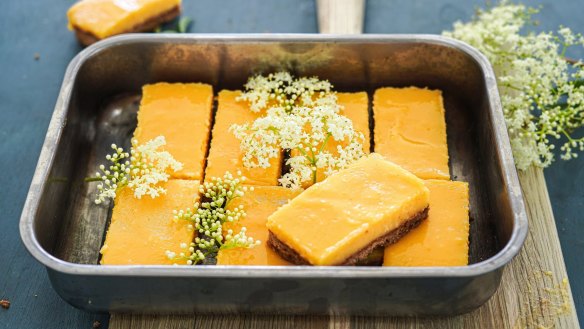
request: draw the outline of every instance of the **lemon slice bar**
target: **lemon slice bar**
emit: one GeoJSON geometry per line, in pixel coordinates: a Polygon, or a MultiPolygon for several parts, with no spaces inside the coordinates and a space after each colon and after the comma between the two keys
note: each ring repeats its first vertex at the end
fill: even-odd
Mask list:
{"type": "MultiPolygon", "coordinates": [[[[357,92],[355,93],[337,93],[338,103],[342,108],[340,114],[343,115],[352,121],[355,131],[363,133],[364,137],[363,144],[363,149],[365,153],[370,153],[370,133],[369,124],[368,101],[368,96],[366,92],[357,92]]],[[[338,155],[337,146],[346,146],[349,141],[336,141],[330,138],[324,148],[327,151],[334,155],[338,155]]],[[[318,168],[316,175],[316,181],[319,182],[326,178],[325,172],[322,168],[318,168]]],[[[298,150],[291,150],[291,156],[296,156],[300,154],[298,150]]],[[[303,182],[303,187],[308,188],[312,182],[303,182]]]]}
{"type": "Polygon", "coordinates": [[[67,14],[69,22],[69,28],[75,31],[77,37],[82,44],[87,45],[110,36],[123,33],[136,32],[140,32],[152,30],[161,24],[170,21],[180,14],[180,0],[83,0],[76,3],[68,10],[67,14]]]}
{"type": "Polygon", "coordinates": [[[185,179],[202,180],[204,171],[206,153],[208,146],[212,113],[213,91],[210,85],[198,83],[158,83],[144,86],[142,98],[138,115],[138,124],[134,134],[139,144],[145,143],[159,136],[164,136],[167,144],[164,149],[170,153],[175,159],[183,164],[183,170],[171,173],[171,178],[178,179],[185,179]]]}
{"type": "MultiPolygon", "coordinates": [[[[369,106],[369,99],[366,92],[361,92],[349,93],[343,92],[345,93],[337,93],[338,100],[338,104],[342,106],[341,114],[345,116],[351,120],[356,131],[364,134],[364,143],[363,148],[365,153],[370,153],[370,139],[369,118],[369,114],[368,110],[369,106]]],[[[339,143],[332,143],[334,150],[339,143]]],[[[344,146],[346,143],[342,143],[344,146]]]]}
{"type": "Polygon", "coordinates": [[[385,248],[384,261],[384,266],[462,266],[468,264],[469,237],[469,188],[466,182],[435,180],[428,180],[424,182],[430,191],[430,208],[427,220],[396,243],[385,248]]]}
{"type": "Polygon", "coordinates": [[[375,151],[383,155],[393,162],[403,167],[414,174],[423,179],[450,179],[448,163],[448,151],[446,135],[445,112],[441,91],[410,87],[408,88],[382,88],[375,91],[373,109],[375,125],[374,132],[375,151]]]}
{"type": "Polygon", "coordinates": [[[266,225],[266,221],[269,216],[280,207],[298,195],[300,192],[277,186],[255,186],[253,190],[248,190],[243,197],[234,199],[227,209],[243,205],[246,212],[246,216],[236,222],[224,224],[223,229],[225,234],[230,228],[235,233],[239,232],[243,226],[247,229],[246,234],[255,240],[259,240],[262,244],[249,248],[237,248],[224,250],[220,250],[218,254],[217,261],[217,265],[290,265],[290,263],[281,258],[277,253],[267,246],[268,232],[266,225]]]}
{"type": "Polygon", "coordinates": [[[255,185],[259,185],[276,186],[281,173],[282,159],[282,154],[275,158],[270,159],[270,167],[266,168],[246,168],[243,164],[243,153],[240,147],[240,140],[229,130],[232,125],[239,124],[251,123],[261,115],[253,112],[249,109],[249,104],[244,101],[237,101],[236,98],[242,93],[239,91],[234,91],[222,90],[218,96],[218,106],[214,126],[212,132],[212,137],[205,175],[206,181],[214,177],[221,177],[228,171],[234,174],[240,171],[242,175],[246,177],[246,184],[255,185]]]}
{"type": "Polygon", "coordinates": [[[178,255],[182,252],[188,254],[188,249],[181,248],[181,244],[188,247],[194,238],[195,231],[188,226],[188,222],[184,221],[174,222],[173,217],[173,210],[185,209],[192,206],[199,198],[199,182],[188,180],[171,180],[163,184],[168,192],[156,198],[146,196],[139,199],[135,198],[132,190],[128,187],[123,188],[118,194],[114,201],[111,223],[107,232],[105,242],[101,250],[101,265],[171,265],[175,262],[167,258],[166,251],[170,251],[178,255]]]}
{"type": "Polygon", "coordinates": [[[423,181],[402,168],[386,160],[378,154],[371,154],[309,188],[268,217],[267,226],[270,232],[268,243],[285,259],[296,264],[327,265],[351,265],[367,257],[370,252],[377,247],[388,245],[398,240],[427,217],[429,196],[429,192],[423,181]]]}

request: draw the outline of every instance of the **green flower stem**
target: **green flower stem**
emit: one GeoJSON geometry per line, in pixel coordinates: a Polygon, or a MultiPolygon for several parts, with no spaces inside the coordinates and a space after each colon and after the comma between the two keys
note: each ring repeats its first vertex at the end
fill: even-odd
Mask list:
{"type": "Polygon", "coordinates": [[[562,128],[561,132],[568,140],[570,143],[574,142],[574,139],[563,129],[562,128]]]}
{"type": "Polygon", "coordinates": [[[316,166],[316,156],[312,150],[311,151],[312,157],[303,149],[300,147],[295,148],[305,157],[313,169],[312,172],[312,184],[315,184],[317,181],[317,171],[318,170],[314,169],[316,166]]]}
{"type": "Polygon", "coordinates": [[[328,133],[321,146],[318,152],[319,153],[321,153],[324,149],[324,148],[326,145],[328,141],[332,135],[331,133],[328,133]]]}

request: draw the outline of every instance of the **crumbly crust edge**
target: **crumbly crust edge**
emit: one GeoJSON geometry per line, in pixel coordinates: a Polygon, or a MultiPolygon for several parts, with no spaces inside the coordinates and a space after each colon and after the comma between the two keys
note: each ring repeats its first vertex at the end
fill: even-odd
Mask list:
{"type": "MultiPolygon", "coordinates": [[[[375,239],[369,244],[340,263],[334,265],[354,265],[363,260],[375,249],[379,247],[383,247],[397,242],[410,231],[420,225],[428,216],[429,207],[427,207],[416,215],[404,222],[397,228],[375,239]]],[[[312,265],[295,250],[277,238],[276,235],[269,231],[269,237],[267,243],[270,247],[284,259],[291,263],[298,265],[312,265]]]]}

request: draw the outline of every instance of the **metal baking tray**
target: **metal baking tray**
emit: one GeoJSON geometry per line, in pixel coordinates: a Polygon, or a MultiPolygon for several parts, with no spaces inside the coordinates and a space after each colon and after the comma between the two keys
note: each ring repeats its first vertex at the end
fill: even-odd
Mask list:
{"type": "Polygon", "coordinates": [[[91,312],[214,313],[287,313],[389,315],[440,315],[465,313],[481,305],[498,289],[504,266],[519,252],[527,233],[527,218],[492,69],[485,56],[466,44],[439,36],[423,35],[369,35],[347,36],[305,35],[141,35],[117,36],[90,46],[74,58],[67,69],[20,222],[20,232],[25,245],[33,256],[46,267],[53,287],[62,298],[74,306],[91,312]],[[339,91],[367,90],[370,96],[376,88],[384,86],[417,86],[441,89],[444,93],[451,172],[453,179],[470,182],[470,265],[463,267],[313,267],[181,266],[98,266],[98,257],[111,209],[93,204],[95,186],[84,182],[84,177],[92,175],[113,143],[127,146],[136,122],[136,112],[141,85],[162,81],[211,83],[216,90],[240,88],[251,74],[271,72],[285,68],[297,75],[315,75],[330,80],[339,91]]]}

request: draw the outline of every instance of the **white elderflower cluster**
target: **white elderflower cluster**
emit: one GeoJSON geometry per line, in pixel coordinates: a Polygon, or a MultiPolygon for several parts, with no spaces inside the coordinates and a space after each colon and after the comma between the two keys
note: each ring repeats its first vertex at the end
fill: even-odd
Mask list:
{"type": "Polygon", "coordinates": [[[189,221],[194,229],[198,232],[198,236],[188,250],[188,253],[178,254],[169,251],[165,254],[170,260],[183,261],[190,265],[201,263],[208,257],[216,254],[219,250],[238,247],[250,248],[261,243],[247,236],[245,226],[235,235],[231,229],[224,236],[222,228],[224,223],[237,221],[246,215],[242,205],[228,209],[229,204],[235,199],[244,195],[246,191],[254,189],[251,187],[241,186],[246,181],[245,177],[235,178],[228,172],[221,178],[213,177],[210,182],[206,182],[198,189],[204,201],[195,203],[193,207],[185,210],[174,211],[174,221],[184,220],[189,221]]]}
{"type": "Polygon", "coordinates": [[[538,11],[504,1],[501,4],[487,11],[482,11],[469,23],[455,22],[453,31],[444,33],[444,35],[467,42],[485,54],[492,64],[495,71],[505,117],[517,168],[524,170],[531,165],[547,167],[554,161],[554,146],[550,139],[564,137],[567,141],[561,147],[562,159],[570,159],[577,156],[576,150],[584,151],[584,138],[575,138],[573,134],[574,130],[584,125],[584,66],[581,62],[569,63],[564,57],[567,48],[573,46],[584,46],[584,38],[579,34],[574,34],[567,28],[560,28],[557,34],[549,32],[520,34],[524,26],[532,22],[531,15],[538,11]]]}
{"type": "Polygon", "coordinates": [[[235,234],[234,235],[233,230],[229,229],[225,238],[226,242],[222,245],[221,249],[225,250],[235,248],[250,248],[261,244],[261,240],[254,240],[253,238],[246,235],[246,227],[242,227],[239,233],[235,234]]]}
{"type": "Polygon", "coordinates": [[[241,101],[249,101],[252,112],[258,112],[271,106],[280,107],[289,112],[295,106],[304,106],[309,107],[313,105],[321,96],[328,95],[332,92],[332,86],[327,80],[320,80],[315,77],[307,77],[295,78],[287,72],[279,72],[265,76],[259,75],[250,78],[245,85],[245,92],[237,99],[241,101]]]}
{"type": "Polygon", "coordinates": [[[204,255],[199,250],[195,250],[195,243],[191,242],[188,246],[186,243],[181,243],[180,246],[181,251],[178,253],[168,250],[165,251],[165,256],[166,254],[167,259],[175,261],[174,265],[178,265],[177,261],[184,261],[188,265],[196,264],[201,256],[204,261],[204,255]]]}
{"type": "Polygon", "coordinates": [[[172,170],[175,172],[182,169],[182,164],[173,158],[171,154],[160,149],[167,143],[162,135],[144,144],[138,145],[136,139],[132,140],[132,149],[130,153],[126,152],[121,148],[114,144],[110,146],[115,152],[106,156],[106,160],[110,162],[110,166],[106,169],[105,165],[100,165],[99,169],[102,172],[97,172],[95,177],[88,179],[88,181],[97,180],[102,182],[97,187],[99,193],[95,201],[96,204],[100,204],[109,198],[114,199],[118,190],[125,186],[130,187],[134,192],[134,196],[139,199],[144,195],[148,195],[153,198],[167,192],[159,183],[168,181],[169,177],[168,171],[172,170]]]}
{"type": "Polygon", "coordinates": [[[99,166],[100,172],[96,172],[95,177],[86,180],[91,181],[96,180],[101,182],[97,185],[98,195],[95,201],[96,204],[100,204],[107,199],[111,198],[111,199],[115,198],[118,189],[128,184],[128,177],[131,169],[129,159],[131,155],[115,144],[112,144],[111,147],[115,153],[106,155],[106,160],[111,163],[107,170],[104,164],[99,166]]]}
{"type": "Polygon", "coordinates": [[[340,114],[341,108],[337,102],[337,96],[332,90],[330,83],[313,78],[293,78],[287,73],[277,73],[266,77],[258,76],[251,78],[247,85],[248,90],[240,98],[251,102],[252,111],[265,110],[265,115],[248,124],[234,125],[229,129],[241,142],[240,146],[243,151],[243,164],[250,168],[258,167],[265,168],[270,167],[270,159],[279,157],[282,149],[291,150],[291,156],[286,163],[291,170],[279,180],[283,186],[294,189],[300,188],[303,183],[310,182],[315,183],[317,170],[322,169],[326,176],[345,167],[363,156],[364,134],[355,131],[351,120],[340,114]],[[326,145],[331,141],[339,142],[337,149],[330,150],[326,145]]]}

